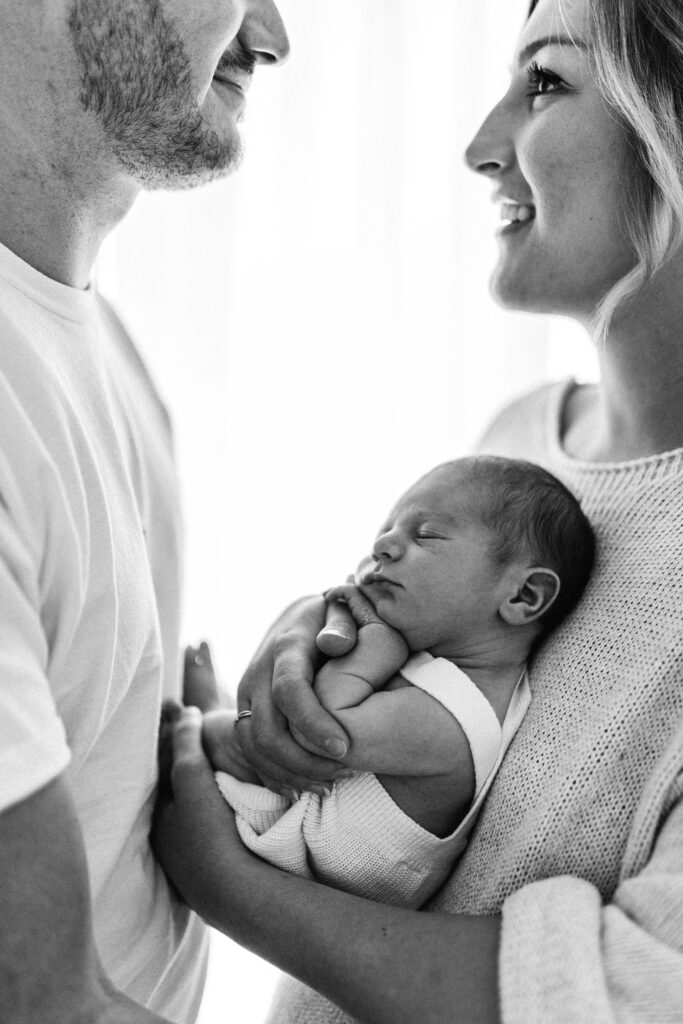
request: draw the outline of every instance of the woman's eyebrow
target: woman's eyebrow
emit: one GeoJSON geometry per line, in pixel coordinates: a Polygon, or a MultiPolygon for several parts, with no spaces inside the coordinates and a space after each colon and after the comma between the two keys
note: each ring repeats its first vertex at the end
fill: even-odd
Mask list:
{"type": "Polygon", "coordinates": [[[569,46],[586,51],[588,47],[584,41],[564,35],[551,35],[532,41],[523,48],[518,57],[518,65],[520,68],[524,66],[529,62],[536,52],[544,48],[555,46],[569,46]]]}

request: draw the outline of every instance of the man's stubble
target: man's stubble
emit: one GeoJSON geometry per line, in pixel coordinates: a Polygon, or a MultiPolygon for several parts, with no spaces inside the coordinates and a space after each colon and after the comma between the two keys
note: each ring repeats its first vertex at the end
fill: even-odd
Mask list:
{"type": "MultiPolygon", "coordinates": [[[[191,65],[184,44],[173,23],[163,13],[160,0],[73,0],[68,23],[79,64],[81,83],[80,101],[84,109],[96,115],[119,163],[139,184],[148,189],[189,187],[224,176],[238,165],[241,157],[240,139],[236,129],[222,138],[204,119],[193,90],[191,65]]],[[[237,63],[245,58],[236,55],[234,59],[237,63]]]]}

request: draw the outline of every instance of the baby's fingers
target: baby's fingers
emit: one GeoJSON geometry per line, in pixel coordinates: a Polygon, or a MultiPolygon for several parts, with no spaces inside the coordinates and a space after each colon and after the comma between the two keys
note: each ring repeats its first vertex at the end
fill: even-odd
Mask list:
{"type": "Polygon", "coordinates": [[[355,584],[349,583],[334,588],[325,595],[328,602],[344,601],[358,627],[362,627],[371,623],[384,622],[377,613],[372,603],[355,584]]]}

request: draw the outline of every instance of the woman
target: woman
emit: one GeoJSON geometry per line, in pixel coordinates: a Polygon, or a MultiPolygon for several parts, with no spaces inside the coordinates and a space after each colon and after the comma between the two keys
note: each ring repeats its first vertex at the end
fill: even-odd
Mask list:
{"type": "MultiPolygon", "coordinates": [[[[364,1022],[403,1021],[550,1022],[683,1021],[683,455],[683,2],[673,0],[534,0],[517,50],[510,88],[483,124],[467,153],[471,168],[491,179],[504,217],[493,291],[510,308],[572,316],[594,332],[603,372],[600,386],[549,386],[506,409],[486,435],[484,449],[539,461],[577,492],[598,533],[600,560],[582,605],[542,650],[531,671],[532,706],[496,780],[469,848],[427,913],[390,909],[284,875],[255,860],[239,846],[201,751],[196,713],[188,711],[175,732],[174,800],[158,812],[156,843],[162,861],[184,895],[209,921],[364,1022]]],[[[312,760],[293,745],[286,731],[287,718],[330,755],[343,759],[344,736],[321,713],[304,682],[312,677],[314,638],[322,619],[321,602],[312,599],[292,607],[271,631],[241,687],[238,704],[253,715],[240,722],[243,744],[264,777],[295,788],[329,777],[338,763],[312,760]]],[[[273,1021],[343,1021],[349,1018],[316,993],[286,982],[273,1021]]],[[[337,618],[334,629],[349,634],[349,624],[337,618]]]]}

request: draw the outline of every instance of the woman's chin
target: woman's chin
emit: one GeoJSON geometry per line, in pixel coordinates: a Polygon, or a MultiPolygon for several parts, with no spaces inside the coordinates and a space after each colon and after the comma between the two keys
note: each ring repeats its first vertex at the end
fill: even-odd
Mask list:
{"type": "Polygon", "coordinates": [[[492,297],[499,306],[509,311],[531,314],[568,316],[574,318],[577,314],[566,297],[556,295],[548,288],[544,290],[539,288],[539,282],[531,280],[530,274],[522,277],[509,275],[497,269],[492,276],[489,289],[492,297]]]}
{"type": "Polygon", "coordinates": [[[490,294],[498,305],[507,310],[523,312],[549,312],[539,309],[539,296],[531,293],[528,280],[520,280],[505,273],[501,268],[497,268],[492,275],[490,282],[490,294]]]}

